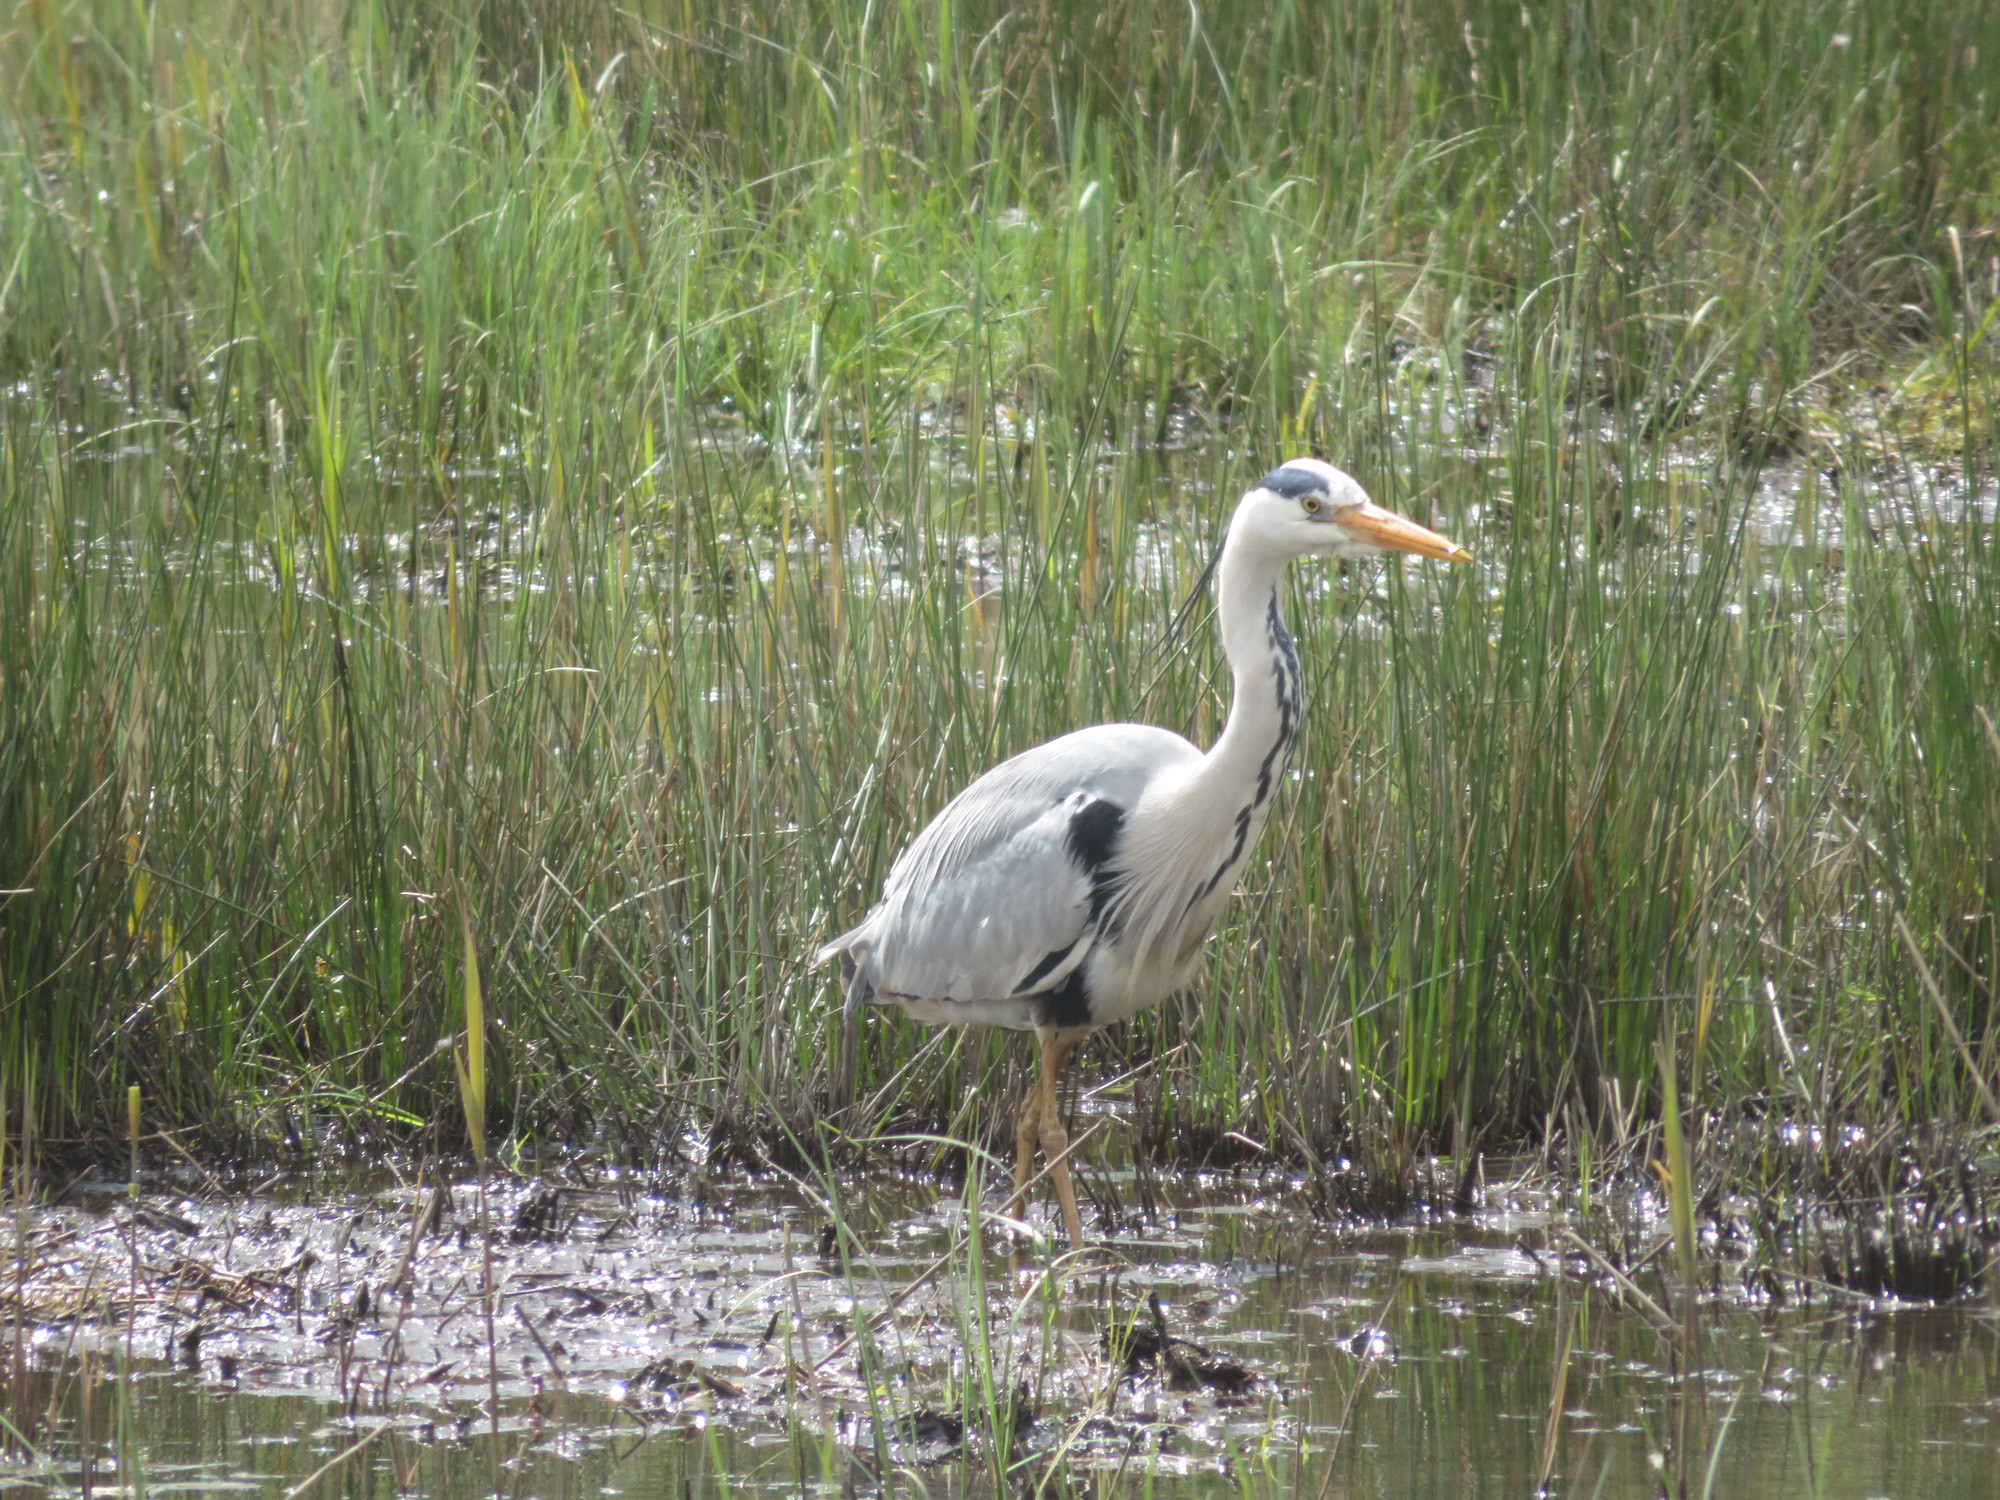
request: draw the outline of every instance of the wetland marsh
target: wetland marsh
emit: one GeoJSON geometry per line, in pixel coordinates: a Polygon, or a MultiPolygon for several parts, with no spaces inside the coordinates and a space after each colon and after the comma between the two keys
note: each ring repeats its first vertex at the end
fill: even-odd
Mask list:
{"type": "Polygon", "coordinates": [[[1974,1495],[1986,1491],[2000,1456],[1994,1309],[1900,1305],[1795,1283],[1777,1297],[1743,1274],[1737,1256],[1702,1295],[1697,1346],[1627,1297],[1567,1236],[1582,1226],[1666,1297],[1641,1260],[1664,1230],[1643,1197],[1587,1220],[1546,1191],[1495,1179],[1494,1206],[1335,1226],[1298,1208],[1299,1184],[1273,1174],[1174,1179],[1084,1258],[1057,1261],[1051,1244],[1010,1255],[990,1218],[975,1231],[969,1194],[899,1176],[848,1176],[835,1188],[768,1177],[693,1196],[624,1174],[579,1172],[495,1193],[495,1334],[483,1323],[472,1182],[356,1189],[301,1183],[211,1199],[152,1194],[134,1219],[118,1182],[84,1187],[35,1223],[40,1252],[27,1292],[50,1315],[66,1299],[102,1302],[103,1323],[36,1340],[16,1402],[44,1407],[45,1466],[14,1469],[10,1483],[38,1491],[287,1492],[320,1474],[337,1493],[519,1494],[796,1493],[1500,1496],[1558,1494],[1974,1495]],[[1155,1296],[1180,1360],[1112,1359],[1149,1322],[1155,1296]]]}
{"type": "Polygon", "coordinates": [[[1991,1488],[2000,1057],[2000,180],[2000,11],[1958,2],[1290,5],[348,4],[46,0],[0,18],[0,1301],[9,1311],[4,1486],[550,1493],[771,1488],[1313,1493],[1944,1494],[1991,1488]],[[1027,1061],[1000,1038],[867,1020],[854,1107],[830,1108],[840,1004],[810,953],[858,916],[903,841],[984,766],[1074,726],[1129,717],[1211,739],[1228,686],[1202,605],[1173,627],[1238,492],[1282,457],[1311,451],[1474,551],[1475,568],[1310,568],[1289,603],[1305,666],[1305,734],[1283,802],[1195,991],[1078,1054],[1090,1268],[993,1243],[965,1180],[1010,1134],[1027,1061]],[[1103,1324],[1151,1327],[1150,1289],[1176,1337],[1255,1377],[1225,1393],[1106,1360],[1103,1324]],[[478,1230],[458,1072],[477,1017],[494,1197],[478,1230]]]}

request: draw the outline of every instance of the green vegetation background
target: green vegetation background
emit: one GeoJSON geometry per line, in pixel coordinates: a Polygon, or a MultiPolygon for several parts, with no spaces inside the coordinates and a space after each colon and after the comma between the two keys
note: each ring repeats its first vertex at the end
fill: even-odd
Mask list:
{"type": "MultiPolygon", "coordinates": [[[[1319,450],[1478,551],[1479,568],[1305,577],[1295,600],[1313,707],[1301,772],[1196,996],[1099,1042],[1087,1059],[1162,1151],[1402,1159],[1431,1145],[1533,1139],[1555,1111],[1650,1108],[1663,1040],[1696,1104],[1870,1120],[1971,1118],[2000,1033],[2000,542],[1994,525],[2000,12],[1987,4],[1369,0],[1342,6],[807,3],[172,5],[49,0],[0,19],[0,1097],[58,1135],[111,1135],[137,1082],[152,1123],[213,1147],[460,1135],[448,1039],[462,1026],[462,919],[483,956],[500,1138],[767,1146],[820,1125],[838,1007],[807,954],[866,905],[902,839],[993,758],[1087,721],[1132,716],[1212,735],[1226,682],[1205,631],[1163,658],[1161,634],[1241,483],[1289,452],[1319,450]]],[[[856,1129],[914,1125],[982,1137],[1018,1064],[997,1037],[918,1032],[873,1018],[856,1129]]]]}

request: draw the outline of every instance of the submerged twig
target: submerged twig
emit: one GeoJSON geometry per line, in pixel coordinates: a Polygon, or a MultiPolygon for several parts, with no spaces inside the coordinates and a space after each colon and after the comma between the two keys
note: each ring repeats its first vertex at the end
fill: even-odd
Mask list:
{"type": "Polygon", "coordinates": [[[1611,1278],[1618,1290],[1633,1301],[1657,1326],[1658,1331],[1677,1338],[1680,1333],[1679,1325],[1645,1292],[1630,1277],[1579,1235],[1566,1227],[1558,1232],[1588,1259],[1611,1278]]]}
{"type": "Polygon", "coordinates": [[[357,1456],[391,1428],[392,1422],[385,1418],[377,1423],[347,1448],[328,1459],[304,1479],[284,1493],[283,1500],[297,1500],[317,1485],[326,1475],[357,1456]]]}

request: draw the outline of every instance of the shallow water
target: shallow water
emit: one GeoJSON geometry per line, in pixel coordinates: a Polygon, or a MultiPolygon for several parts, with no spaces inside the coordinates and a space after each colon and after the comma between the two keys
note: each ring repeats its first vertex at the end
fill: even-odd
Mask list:
{"type": "MultiPolygon", "coordinates": [[[[31,1311],[3,1414],[36,1432],[41,1459],[6,1461],[7,1493],[277,1493],[309,1482],[318,1493],[567,1494],[1085,1491],[1142,1494],[1530,1495],[1543,1475],[1555,1494],[1910,1495],[1990,1494],[2000,1466],[2000,1319],[1987,1301],[1928,1309],[1821,1293],[1753,1304],[1726,1261],[1714,1261],[1691,1360],[1643,1311],[1624,1305],[1563,1236],[1573,1221],[1527,1190],[1492,1194],[1505,1207],[1347,1228],[1313,1220],[1283,1179],[1101,1179],[1129,1207],[1098,1250],[1073,1263],[1045,1244],[1009,1253],[995,1193],[971,1216],[966,1193],[931,1181],[882,1176],[826,1188],[777,1178],[670,1184],[599,1176],[588,1188],[502,1183],[490,1194],[491,1325],[476,1187],[455,1184],[447,1211],[416,1183],[360,1191],[145,1198],[137,1215],[111,1184],[32,1215],[26,1261],[8,1244],[5,1302],[31,1311]],[[1250,1377],[1182,1391],[1155,1369],[1123,1374],[1100,1346],[1105,1323],[1152,1325],[1147,1293],[1156,1293],[1186,1372],[1250,1377]],[[1014,1388],[1022,1416],[1010,1446],[991,1424],[1014,1388]]],[[[1634,1264],[1664,1232],[1636,1212],[1585,1226],[1606,1252],[1634,1264]]],[[[1640,1286],[1678,1313],[1673,1288],[1649,1267],[1640,1286]]]]}

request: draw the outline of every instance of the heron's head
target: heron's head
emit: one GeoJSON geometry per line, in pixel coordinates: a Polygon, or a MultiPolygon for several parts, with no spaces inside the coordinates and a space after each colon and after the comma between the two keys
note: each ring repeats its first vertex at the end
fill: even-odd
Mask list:
{"type": "Polygon", "coordinates": [[[1448,561],[1472,561],[1471,554],[1438,533],[1373,503],[1358,482],[1341,470],[1315,457],[1294,458],[1266,474],[1247,492],[1230,527],[1230,546],[1247,543],[1265,546],[1288,555],[1327,555],[1344,558],[1364,558],[1396,550],[1448,561]]]}

